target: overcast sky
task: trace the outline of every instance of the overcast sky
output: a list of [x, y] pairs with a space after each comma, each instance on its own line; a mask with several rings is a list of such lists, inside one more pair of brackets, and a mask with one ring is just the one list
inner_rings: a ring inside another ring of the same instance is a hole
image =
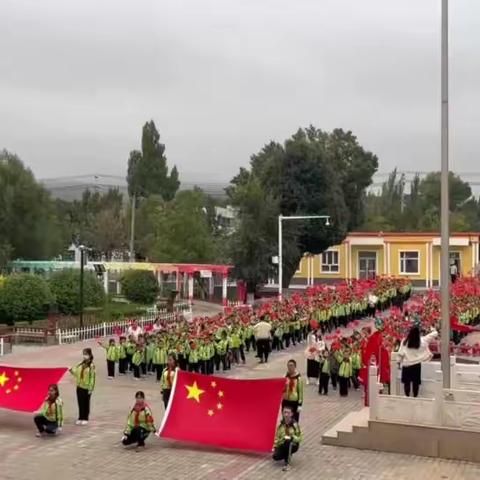
[[[379, 156], [382, 173], [396, 166], [403, 170], [427, 170], [439, 167], [440, 0], [59, 0], [0, 0], [0, 147], [16, 152], [39, 178], [94, 173], [124, 175], [129, 151], [139, 147], [141, 128], [145, 121], [153, 118], [160, 132], [170, 164], [176, 163], [185, 179], [218, 182], [228, 180], [249, 157], [271, 139], [283, 141], [299, 127], [311, 124], [323, 129], [350, 128], [364, 145]], [[451, 2], [451, 78], [452, 168], [458, 172], [480, 171], [477, 155], [480, 147], [480, 0], [456, 0]]]

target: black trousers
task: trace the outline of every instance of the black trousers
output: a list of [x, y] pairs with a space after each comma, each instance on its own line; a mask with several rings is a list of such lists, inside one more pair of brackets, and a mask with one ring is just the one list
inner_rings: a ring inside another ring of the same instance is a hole
[[188, 366], [188, 370], [189, 372], [193, 372], [198, 373], [199, 369], [199, 363], [197, 362], [193, 363], [189, 363]]
[[335, 390], [337, 389], [337, 385], [338, 375], [339, 374], [331, 372], [331, 380], [333, 389]]
[[128, 353], [126, 354], [127, 370], [129, 371], [133, 371], [133, 367], [132, 360], [133, 355]]
[[283, 444], [275, 448], [273, 455], [273, 461], [284, 461], [286, 465], [289, 464], [290, 458], [293, 454], [297, 452], [299, 448], [298, 444], [294, 443], [290, 440], [286, 440]]
[[269, 339], [258, 339], [256, 343], [257, 343], [257, 352], [258, 356], [263, 363], [263, 361], [267, 362], [268, 360], [270, 346], [270, 342]]
[[210, 375], [214, 374], [214, 358], [211, 358], [206, 361], [206, 374]]
[[122, 441], [123, 445], [127, 446], [136, 443], [140, 446], [145, 446], [145, 440], [149, 435], [148, 431], [141, 427], [134, 427], [128, 435], [127, 433]]
[[171, 390], [169, 389], [164, 389], [162, 395], [164, 405], [165, 409], [167, 408], [169, 400], [171, 394]]
[[57, 422], [53, 422], [47, 419], [45, 416], [41, 415], [37, 415], [34, 417], [34, 421], [37, 428], [40, 433], [44, 433], [53, 434], [57, 431], [58, 427], [58, 423]]
[[298, 423], [299, 423], [299, 419], [300, 413], [298, 410], [299, 404], [297, 401], [283, 400], [282, 401], [282, 409], [287, 406], [291, 408], [293, 413], [294, 420]]
[[245, 352], [244, 349], [244, 347], [245, 346], [241, 345], [239, 350], [240, 356], [240, 358], [243, 364], [244, 363], [246, 362]]
[[78, 420], [88, 421], [90, 413], [90, 400], [91, 396], [87, 390], [79, 387], [78, 386], [76, 390], [79, 414]]
[[115, 375], [115, 361], [107, 360], [107, 371], [108, 377], [114, 377]]
[[125, 374], [127, 370], [128, 364], [128, 359], [126, 358], [122, 358], [124, 359], [119, 359], [119, 374]]
[[338, 376], [339, 386], [339, 390], [340, 396], [348, 396], [348, 389], [349, 383], [349, 379], [350, 378]]
[[319, 394], [322, 394], [327, 395], [328, 393], [328, 386], [330, 377], [331, 376], [327, 373], [320, 372], [319, 390]]
[[147, 364], [146, 362], [142, 362], [140, 366], [141, 368], [141, 372], [143, 376], [144, 374], [144, 377], [147, 373]]

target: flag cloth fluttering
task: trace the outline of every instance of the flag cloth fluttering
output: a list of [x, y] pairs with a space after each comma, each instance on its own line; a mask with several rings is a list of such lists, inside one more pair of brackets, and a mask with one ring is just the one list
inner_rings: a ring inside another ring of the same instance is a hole
[[59, 382], [67, 370], [67, 368], [32, 368], [10, 367], [0, 365], [0, 408], [29, 412], [35, 412], [42, 404], [48, 393], [48, 386]]
[[285, 379], [241, 380], [196, 374], [183, 371], [178, 371], [167, 410], [158, 434], [161, 437], [182, 441], [257, 452], [268, 452], [272, 449], [282, 395], [285, 385]]

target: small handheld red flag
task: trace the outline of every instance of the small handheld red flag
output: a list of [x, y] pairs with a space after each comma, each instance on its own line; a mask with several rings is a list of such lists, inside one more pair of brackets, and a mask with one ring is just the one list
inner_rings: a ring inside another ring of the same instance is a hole
[[67, 370], [67, 368], [31, 368], [9, 367], [0, 365], [0, 408], [15, 410], [19, 411], [34, 412], [40, 407], [47, 394], [48, 386], [59, 382]]
[[158, 433], [159, 436], [187, 442], [206, 444], [226, 448], [263, 452], [268, 452], [272, 449], [281, 399], [285, 384], [285, 379], [239, 380], [178, 371], [173, 387], [169, 405]]

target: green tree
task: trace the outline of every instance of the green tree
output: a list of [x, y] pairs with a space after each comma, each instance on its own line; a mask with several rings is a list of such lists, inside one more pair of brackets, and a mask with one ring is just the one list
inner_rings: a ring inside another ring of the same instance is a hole
[[34, 259], [38, 260], [51, 258], [60, 252], [62, 248], [62, 242], [59, 225], [51, 199], [48, 193], [35, 179], [31, 171], [25, 168], [20, 159], [15, 155], [3, 150], [0, 154], [0, 261], [3, 265], [11, 258]]
[[129, 301], [146, 305], [153, 304], [159, 292], [159, 286], [154, 274], [150, 271], [140, 270], [131, 270], [124, 273], [121, 278], [122, 292]]
[[26, 274], [17, 274], [6, 276], [0, 289], [0, 320], [11, 325], [19, 321], [31, 321], [40, 319], [45, 317], [52, 299], [51, 293], [47, 283], [41, 276]]
[[128, 165], [127, 182], [130, 196], [147, 197], [150, 195], [160, 195], [165, 201], [169, 201], [173, 199], [180, 185], [178, 171], [175, 165], [169, 173], [165, 153], [165, 145], [160, 142], [160, 136], [152, 119], [144, 125], [142, 133], [141, 152], [137, 150], [133, 150], [130, 154]]
[[[267, 145], [257, 154], [252, 156], [250, 171], [244, 169], [233, 179], [227, 192], [241, 212], [244, 208], [244, 202], [249, 202], [248, 195], [242, 195], [236, 199], [236, 191], [256, 180], [263, 191], [263, 195], [253, 188], [256, 197], [271, 198], [277, 206], [277, 211], [270, 214], [275, 217], [280, 213], [286, 216], [297, 215], [330, 215], [332, 219], [331, 227], [326, 227], [324, 221], [312, 220], [297, 222], [286, 222], [283, 232], [284, 256], [284, 272], [283, 285], [288, 285], [304, 252], [319, 253], [342, 240], [350, 227], [360, 224], [363, 217], [363, 201], [366, 187], [370, 184], [378, 163], [377, 157], [362, 148], [351, 133], [339, 130], [329, 133], [310, 127], [298, 131], [283, 144], [272, 142]], [[242, 260], [243, 264], [237, 264], [237, 270], [252, 271], [257, 261], [256, 257], [244, 256]], [[268, 251], [276, 247], [276, 227], [274, 226], [268, 241]], [[252, 217], [241, 217], [239, 232], [243, 228], [242, 224]], [[251, 283], [247, 277], [247, 283]]]
[[[77, 315], [80, 311], [80, 271], [72, 269], [70, 270], [63, 270], [54, 272], [49, 280], [50, 289], [60, 312], [68, 315], [72, 314]], [[87, 270], [84, 274], [84, 307], [102, 307], [105, 303], [105, 295], [103, 287], [94, 273]]]
[[203, 263], [212, 261], [214, 241], [206, 209], [206, 197], [201, 190], [196, 189], [192, 191], [180, 191], [173, 201], [165, 202], [157, 197], [152, 197], [142, 204], [139, 213], [139, 232], [148, 232], [140, 243], [150, 261], [184, 263]]

